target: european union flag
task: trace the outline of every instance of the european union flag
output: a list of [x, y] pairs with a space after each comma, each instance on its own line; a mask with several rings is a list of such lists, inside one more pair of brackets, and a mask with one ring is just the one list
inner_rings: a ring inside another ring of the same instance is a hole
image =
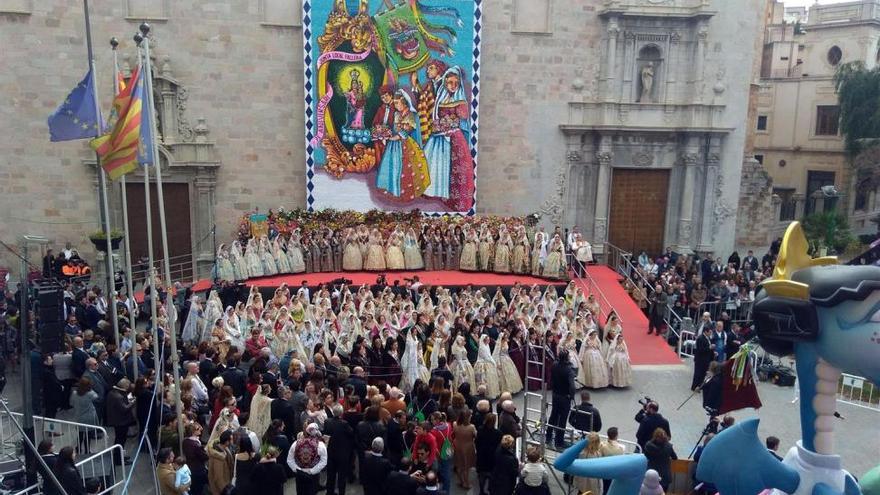
[[90, 69], [83, 79], [70, 93], [64, 101], [53, 114], [49, 116], [48, 123], [50, 134], [50, 141], [54, 142], [97, 137], [100, 133], [102, 125], [100, 116], [96, 109], [94, 85], [94, 77]]
[[140, 82], [140, 94], [136, 97], [142, 99], [141, 116], [141, 121], [137, 160], [143, 166], [154, 165], [153, 148], [153, 136], [154, 100], [147, 101], [142, 97], [147, 94], [146, 87], [146, 70], [141, 70], [139, 74]]

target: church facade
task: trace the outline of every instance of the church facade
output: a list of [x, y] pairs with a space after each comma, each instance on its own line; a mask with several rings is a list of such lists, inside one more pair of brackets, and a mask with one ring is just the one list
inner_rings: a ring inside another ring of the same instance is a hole
[[[477, 214], [511, 215], [541, 214], [546, 226], [579, 227], [600, 251], [606, 241], [628, 250], [732, 251], [755, 49], [751, 42], [762, 27], [762, 0], [483, 0]], [[109, 107], [113, 67], [109, 38], [119, 37], [118, 60], [124, 74], [137, 64], [132, 35], [143, 20], [152, 23], [155, 95], [157, 105], [171, 255], [183, 262], [209, 267], [216, 246], [234, 237], [240, 215], [256, 209], [305, 207], [306, 191], [304, 127], [302, 11], [281, 0], [144, 0], [94, 0], [90, 5], [102, 107]], [[96, 161], [85, 142], [49, 143], [45, 120], [87, 69], [82, 11], [75, 1], [0, 0], [0, 60], [11, 69], [0, 74], [0, 178], [1, 240], [14, 245], [21, 234], [44, 234], [58, 247], [70, 241], [89, 259], [88, 233], [99, 228]], [[126, 187], [134, 258], [141, 254], [144, 204], [143, 174], [129, 176]], [[114, 183], [110, 196], [114, 228], [122, 223], [120, 184]], [[18, 268], [14, 257], [3, 252], [0, 265]]]

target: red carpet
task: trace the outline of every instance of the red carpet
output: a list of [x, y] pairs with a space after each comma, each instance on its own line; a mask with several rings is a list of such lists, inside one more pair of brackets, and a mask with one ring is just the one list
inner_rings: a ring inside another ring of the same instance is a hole
[[[667, 344], [663, 338], [655, 335], [647, 336], [648, 320], [620, 283], [620, 277], [611, 269], [603, 265], [587, 266], [587, 271], [610, 303], [620, 316], [632, 364], [637, 365], [665, 365], [682, 364], [674, 350]], [[588, 283], [582, 282], [585, 287], [585, 292], [589, 290]], [[603, 310], [607, 312], [609, 308], [603, 306]], [[604, 302], [600, 300], [600, 304], [604, 306]]]

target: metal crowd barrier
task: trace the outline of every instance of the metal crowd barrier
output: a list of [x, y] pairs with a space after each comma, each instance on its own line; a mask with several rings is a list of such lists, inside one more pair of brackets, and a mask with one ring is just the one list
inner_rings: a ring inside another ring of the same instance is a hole
[[123, 459], [124, 453], [122, 446], [113, 444], [112, 446], [90, 456], [76, 463], [84, 483], [89, 479], [98, 478], [101, 482], [101, 490], [96, 495], [101, 495], [113, 492], [117, 487], [121, 487], [125, 482], [126, 476], [125, 465], [115, 466], [113, 461], [115, 456], [119, 459]]
[[753, 301], [741, 301], [737, 302], [731, 302], [718, 301], [710, 302], [702, 302], [699, 306], [694, 317], [699, 318], [702, 314], [706, 312], [710, 313], [712, 321], [716, 321], [721, 318], [722, 313], [727, 313], [732, 323], [746, 323], [751, 321]]
[[839, 384], [837, 394], [837, 400], [840, 402], [871, 410], [880, 411], [880, 388], [876, 387], [872, 382], [863, 377], [842, 373]]
[[[44, 440], [51, 440], [56, 451], [68, 446], [77, 450], [82, 445], [86, 450], [79, 455], [84, 456], [87, 451], [108, 449], [110, 443], [106, 430], [102, 427], [34, 415], [35, 445]], [[9, 457], [22, 455], [22, 440], [19, 431], [12, 425], [11, 420], [23, 424], [23, 414], [12, 412], [11, 417], [5, 412], [0, 412], [0, 456]]]

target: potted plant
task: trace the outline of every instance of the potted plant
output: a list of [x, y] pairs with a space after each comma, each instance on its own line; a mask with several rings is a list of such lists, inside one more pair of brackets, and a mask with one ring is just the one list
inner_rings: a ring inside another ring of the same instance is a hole
[[[98, 251], [108, 253], [108, 239], [104, 230], [98, 230], [89, 235], [90, 240]], [[118, 249], [121, 242], [124, 236], [124, 232], [119, 230], [113, 229], [115, 230], [111, 230], [109, 242], [110, 250]]]

